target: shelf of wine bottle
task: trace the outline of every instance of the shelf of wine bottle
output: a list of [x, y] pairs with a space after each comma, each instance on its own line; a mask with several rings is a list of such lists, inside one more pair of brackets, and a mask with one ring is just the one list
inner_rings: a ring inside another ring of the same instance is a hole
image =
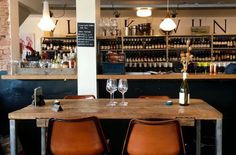
[[165, 50], [161, 51], [155, 51], [149, 50], [151, 51], [127, 51], [125, 52], [126, 56], [126, 62], [125, 66], [126, 72], [145, 72], [149, 71], [160, 72], [168, 72], [173, 71], [173, 63], [171, 62], [167, 62], [166, 58], [166, 54]]
[[[161, 72], [159, 71], [168, 72], [180, 72], [182, 68], [180, 60], [180, 53], [189, 50], [192, 56], [191, 64], [189, 66], [189, 72], [198, 73], [203, 73], [209, 72], [209, 68], [210, 63], [216, 63], [217, 67], [221, 73], [228, 63], [236, 62], [236, 35], [186, 35], [184, 36], [128, 36], [113, 38], [98, 39], [98, 53], [100, 52], [102, 59], [102, 61], [106, 59], [102, 53], [106, 53], [110, 51], [115, 52], [123, 52], [125, 55], [125, 64], [126, 72], [141, 72], [152, 71]], [[187, 42], [190, 42], [190, 48], [187, 49]]]
[[193, 36], [173, 36], [169, 37], [169, 42], [168, 40], [169, 48], [176, 48], [174, 49], [179, 48], [186, 49], [187, 47], [187, 43], [188, 39], [190, 42], [190, 46], [191, 44], [192, 49], [197, 48], [206, 49], [204, 48], [209, 48], [210, 50], [211, 46], [211, 36], [203, 36], [201, 37], [197, 36], [199, 37]]
[[235, 48], [236, 46], [236, 36], [231, 35], [227, 36], [229, 35], [218, 36], [220, 35], [216, 35], [214, 36], [213, 37], [213, 48]]
[[126, 56], [126, 62], [132, 62], [130, 63], [137, 62], [135, 63], [144, 62], [165, 62], [166, 60], [166, 52], [164, 51], [127, 51], [125, 52]]
[[151, 71], [156, 72], [173, 72], [173, 63], [171, 62], [128, 62], [130, 63], [125, 63], [125, 68], [126, 72], [147, 72]]
[[61, 50], [65, 52], [68, 51], [73, 50], [76, 46], [76, 39], [74, 38], [68, 37], [70, 38], [52, 38], [54, 37], [50, 38], [46, 37], [44, 38], [42, 38], [42, 42], [41, 46], [42, 50], [47, 51], [52, 50], [50, 51], [55, 50]]
[[135, 49], [133, 50], [148, 49], [165, 49], [166, 47], [166, 42], [164, 37], [140, 37], [136, 38], [132, 37], [125, 37], [123, 43], [123, 49], [126, 50]]
[[100, 40], [99, 43], [99, 50], [102, 51], [117, 50], [122, 50], [122, 43], [121, 39], [102, 39], [104, 40]]
[[208, 62], [209, 60], [209, 63], [212, 59], [211, 54], [211, 50], [192, 50], [191, 54], [193, 55], [192, 60], [194, 62]]
[[214, 50], [213, 53], [212, 60], [215, 61], [236, 61], [236, 50]]

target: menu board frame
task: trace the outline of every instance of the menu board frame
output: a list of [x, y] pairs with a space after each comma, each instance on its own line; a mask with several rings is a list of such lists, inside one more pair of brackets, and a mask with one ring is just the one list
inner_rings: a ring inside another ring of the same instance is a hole
[[95, 41], [95, 23], [88, 23], [78, 22], [77, 25], [77, 46], [80, 47], [94, 47]]

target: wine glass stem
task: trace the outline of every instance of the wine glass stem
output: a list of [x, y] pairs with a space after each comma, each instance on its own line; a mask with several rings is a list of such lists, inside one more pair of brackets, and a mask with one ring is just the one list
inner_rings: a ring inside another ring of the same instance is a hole
[[114, 93], [112, 93], [112, 100], [114, 103]]
[[110, 102], [112, 102], [112, 99], [113, 95], [112, 94], [114, 93], [110, 93]]
[[124, 93], [122, 93], [122, 101], [124, 104]]

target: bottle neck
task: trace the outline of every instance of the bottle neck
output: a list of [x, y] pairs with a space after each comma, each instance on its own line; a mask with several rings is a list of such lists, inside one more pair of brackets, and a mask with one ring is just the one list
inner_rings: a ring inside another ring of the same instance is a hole
[[187, 78], [187, 72], [183, 72], [183, 80], [186, 80]]

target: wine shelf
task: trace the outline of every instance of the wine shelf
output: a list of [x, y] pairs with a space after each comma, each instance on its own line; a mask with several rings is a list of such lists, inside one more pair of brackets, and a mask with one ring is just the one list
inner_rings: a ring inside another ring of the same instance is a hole
[[[108, 38], [102, 39], [101, 38], [97, 39], [98, 45], [98, 53], [102, 53], [110, 51], [117, 52], [122, 52], [126, 54], [126, 58], [125, 67], [126, 71], [130, 72], [141, 72], [153, 70], [155, 71], [180, 72], [181, 68], [180, 57], [180, 52], [186, 52], [187, 50], [186, 42], [190, 40], [191, 48], [191, 53], [193, 56], [192, 62], [190, 66], [189, 72], [195, 72], [199, 69], [201, 71], [197, 72], [197, 73], [208, 72], [210, 64], [215, 63], [220, 70], [220, 72], [224, 72], [224, 69], [228, 64], [236, 61], [236, 35], [183, 35], [181, 36], [124, 36], [116, 38], [106, 39]], [[105, 44], [109, 47], [117, 47], [115, 48], [110, 48], [106, 50], [101, 50], [100, 45]], [[100, 62], [104, 61], [102, 58]]]

